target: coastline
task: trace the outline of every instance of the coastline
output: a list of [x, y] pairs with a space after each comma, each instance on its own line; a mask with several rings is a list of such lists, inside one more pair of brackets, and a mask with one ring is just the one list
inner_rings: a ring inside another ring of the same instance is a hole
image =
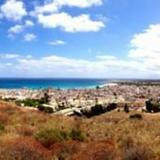
[[100, 104], [104, 105], [108, 103], [124, 103], [122, 102], [131, 103], [136, 102], [141, 103], [144, 105], [146, 100], [152, 97], [158, 97], [160, 94], [160, 86], [156, 86], [150, 85], [147, 86], [142, 84], [143, 85], [138, 86], [135, 84], [123, 84], [115, 83], [109, 82], [111, 83], [105, 83], [97, 88], [97, 86], [93, 86], [88, 88], [60, 89], [53, 88], [37, 89], [24, 88], [16, 89], [0, 89], [0, 95], [1, 99], [11, 100], [13, 99], [17, 100], [34, 99], [42, 99], [46, 94], [49, 98], [49, 102], [48, 104], [54, 108], [56, 108], [59, 106], [64, 105], [66, 109], [67, 108], [71, 106], [76, 106], [74, 107], [83, 106], [81, 107], [93, 106], [96, 104]]
[[104, 108], [104, 110], [109, 106], [115, 105], [119, 110], [123, 110], [126, 105], [132, 110], [139, 111], [145, 110], [146, 102], [152, 98], [159, 103], [160, 96], [159, 98], [160, 92], [160, 84], [159, 86], [151, 84], [137, 83], [113, 83], [109, 83], [105, 83], [101, 86], [97, 86], [93, 88], [69, 89], [58, 89], [54, 88], [38, 89], [30, 89], [26, 88], [16, 89], [0, 89], [0, 99], [9, 102], [14, 103], [18, 106], [25, 107], [30, 107], [37, 110], [44, 111], [46, 108], [48, 113], [61, 114], [68, 116], [76, 114], [80, 115], [84, 112], [90, 112], [94, 107], [98, 106]]
[[2, 78], [1, 80], [0, 78], [0, 89], [29, 89], [38, 90], [50, 88], [55, 89], [61, 89], [65, 90], [70, 89], [83, 89], [85, 88], [92, 89], [97, 87], [95, 86], [99, 86], [104, 84], [107, 83], [108, 80], [106, 79], [84, 79], [80, 78], [75, 79], [71, 78], [55, 78], [51, 79], [45, 78], [41, 79], [37, 78], [26, 78], [28, 79], [22, 78], [24, 79], [20, 78], [21, 79], [17, 78], [11, 79]]
[[9, 101], [18, 104], [18, 106], [23, 106], [36, 108], [41, 105], [52, 108], [54, 113], [62, 110], [66, 109], [67, 115], [69, 109], [69, 114], [74, 112], [75, 110], [88, 109], [92, 108], [94, 106], [99, 105], [106, 106], [113, 103], [116, 104], [127, 104], [131, 105], [133, 109], [137, 110], [142, 110], [145, 105], [146, 101], [150, 99], [150, 98], [159, 99], [160, 91], [160, 82], [142, 81], [104, 81], [103, 79], [103, 84], [99, 85], [92, 85], [86, 87], [72, 88], [67, 89], [59, 88], [46, 87], [42, 88], [23, 88], [9, 89], [11, 88], [4, 89], [0, 89], [0, 96], [1, 100]]
[[5, 89], [5, 90], [24, 89], [37, 90], [48, 89], [48, 88], [65, 90], [80, 89], [94, 89], [97, 87], [102, 87], [118, 85], [147, 85], [155, 85], [159, 86], [160, 84], [160, 80], [156, 79], [152, 80], [153, 79], [107, 79], [101, 78], [103, 79], [87, 78], [0, 78], [0, 90]]
[[111, 82], [106, 82], [103, 84], [91, 85], [83, 87], [84, 86], [74, 87], [56, 87], [52, 86], [48, 87], [27, 87], [13, 88], [15, 87], [11, 88], [0, 88], [0, 91], [16, 91], [21, 90], [19, 91], [24, 90], [29, 90], [38, 91], [50, 89], [57, 90], [85, 90], [89, 89], [88, 90], [92, 89], [96, 89], [97, 87], [101, 88], [111, 86], [117, 86], [118, 84], [119, 83]]

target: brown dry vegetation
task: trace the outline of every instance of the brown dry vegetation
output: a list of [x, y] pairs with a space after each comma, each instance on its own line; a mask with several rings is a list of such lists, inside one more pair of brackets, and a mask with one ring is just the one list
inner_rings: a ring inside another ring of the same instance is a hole
[[131, 118], [129, 116], [138, 112], [127, 113], [114, 111], [88, 119], [84, 118], [68, 117], [57, 115], [51, 115], [32, 110], [28, 110], [14, 106], [15, 105], [0, 102], [0, 160], [160, 160], [160, 115], [156, 114], [140, 113], [142, 115], [142, 119], [135, 116], [130, 116], [135, 118]]

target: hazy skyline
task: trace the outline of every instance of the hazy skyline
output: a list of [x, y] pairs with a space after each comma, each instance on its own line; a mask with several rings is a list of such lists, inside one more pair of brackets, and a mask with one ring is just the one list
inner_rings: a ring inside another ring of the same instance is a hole
[[160, 52], [160, 12], [159, 8], [160, 4], [160, 0], [73, 0], [34, 0], [30, 1], [24, 0], [0, 0], [0, 77], [70, 77], [120, 78], [160, 78], [160, 64], [159, 60]]

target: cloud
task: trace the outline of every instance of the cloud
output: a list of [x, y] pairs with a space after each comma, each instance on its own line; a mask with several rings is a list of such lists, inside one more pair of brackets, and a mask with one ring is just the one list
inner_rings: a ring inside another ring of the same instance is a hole
[[0, 12], [0, 19], [4, 18], [3, 17], [3, 16]]
[[32, 56], [28, 54], [29, 55], [22, 55], [10, 53], [0, 53], [0, 59], [12, 60], [15, 59], [17, 60], [25, 58], [25, 59], [29, 59], [34, 58]]
[[6, 0], [6, 2], [2, 5], [0, 7], [0, 12], [2, 16], [9, 20], [16, 21], [20, 21], [23, 17], [27, 15], [27, 11], [26, 10], [23, 2], [18, 0]]
[[54, 40], [56, 41], [52, 41], [47, 44], [51, 45], [55, 45], [53, 46], [60, 45], [65, 45], [67, 43], [65, 41], [61, 40]]
[[37, 18], [39, 23], [42, 24], [43, 27], [48, 28], [59, 28], [63, 31], [68, 32], [96, 32], [105, 27], [103, 20], [92, 20], [90, 15], [88, 14], [82, 14], [75, 16], [73, 16], [66, 12], [63, 12], [63, 8], [64, 6], [71, 7], [75, 7], [85, 9], [83, 8], [88, 8], [94, 6], [98, 6], [103, 4], [102, 0], [50, 0], [46, 0], [44, 4], [44, 5], [37, 6], [36, 5], [34, 10], [30, 12], [30, 15], [35, 17]]
[[[89, 14], [81, 14], [77, 16], [73, 16], [68, 13], [66, 13], [62, 11], [64, 6], [71, 7], [83, 8], [88, 8], [94, 6], [98, 6], [103, 4], [102, 0], [44, 0], [44, 4], [42, 5], [36, 5], [34, 9], [29, 11], [28, 14], [26, 9], [25, 4], [22, 0], [6, 0], [0, 7], [0, 18], [5, 18], [7, 19], [15, 22], [20, 21], [26, 16], [33, 16], [38, 19], [38, 21], [43, 27], [50, 28], [59, 28], [64, 31], [67, 32], [89, 32], [91, 31], [96, 32], [103, 28], [105, 26], [102, 20], [92, 20]], [[15, 36], [11, 34], [16, 34], [22, 32], [25, 28], [30, 27], [34, 25], [31, 21], [27, 20], [24, 24], [14, 24], [16, 25], [11, 27], [8, 31], [9, 35], [9, 37], [13, 37]], [[62, 19], [61, 21], [59, 20]]]
[[[14, 77], [14, 74], [19, 74], [19, 76], [38, 77], [111, 77], [109, 78], [116, 77], [127, 77], [135, 75], [134, 73], [136, 72], [137, 76], [142, 76], [142, 72], [143, 73], [143, 77], [147, 73], [142, 63], [132, 60], [127, 60], [129, 61], [119, 59], [117, 58], [106, 59], [107, 55], [103, 58], [99, 59], [100, 58], [96, 58], [93, 60], [78, 59], [70, 58], [54, 55], [49, 55], [51, 56], [46, 56], [39, 58], [30, 57], [28, 58], [27, 56], [21, 57], [23, 56], [17, 58], [17, 62], [11, 68], [8, 66], [5, 67], [7, 68], [2, 70], [8, 73], [12, 72]], [[107, 56], [110, 57], [110, 55]]]
[[160, 71], [160, 65], [159, 61], [160, 53], [160, 32], [160, 24], [153, 24], [151, 25], [141, 33], [135, 34], [130, 42], [131, 48], [129, 52], [128, 57], [136, 60], [143, 64], [143, 68], [145, 67], [149, 74], [154, 73], [154, 76], [150, 78], [152, 78], [160, 74], [159, 69]]
[[109, 55], [100, 55], [95, 57], [98, 59], [101, 60], [116, 60], [117, 58], [117, 57]]
[[28, 41], [28, 42], [32, 41], [36, 39], [36, 35], [32, 33], [27, 33], [26, 35], [25, 33], [24, 40], [24, 41]]
[[150, 59], [155, 59], [159, 58], [160, 54], [160, 24], [153, 24], [155, 25], [150, 25], [144, 32], [137, 34], [134, 35], [133, 38], [130, 43], [131, 45], [131, 49], [129, 53], [129, 57], [132, 58]]
[[13, 35], [14, 37], [14, 34], [20, 33], [24, 31], [25, 28], [26, 30], [26, 28], [34, 26], [34, 23], [31, 21], [30, 20], [26, 20], [25, 23], [20, 25], [21, 24], [18, 24], [14, 26], [10, 27], [8, 31], [9, 35]]
[[16, 25], [12, 27], [8, 30], [9, 35], [10, 34], [16, 34], [22, 32], [24, 30], [24, 26], [22, 25]]
[[0, 55], [0, 59], [14, 59], [19, 57], [19, 55], [17, 54], [10, 54], [6, 53], [8, 54], [2, 54], [2, 52]]
[[56, 3], [60, 6], [69, 6], [73, 7], [86, 8], [93, 6], [101, 5], [102, 4], [102, 0], [75, 0], [77, 1], [73, 0], [55, 0], [55, 4]]
[[30, 20], [26, 20], [24, 26], [26, 27], [30, 27], [34, 26], [34, 23]]
[[99, 31], [102, 27], [103, 29], [104, 25], [103, 22], [99, 21], [95, 21], [91, 20], [89, 15], [84, 14], [77, 16], [73, 17], [70, 15], [66, 13], [62, 12], [62, 13], [53, 14], [49, 15], [42, 15], [42, 14], [38, 16], [38, 20], [44, 27], [49, 28], [56, 28], [60, 27], [63, 31], [68, 32], [86, 32], [95, 31], [93, 32]]
[[63, 6], [74, 7], [83, 8], [87, 8], [93, 6], [97, 6], [102, 4], [102, 0], [52, 0], [48, 2], [47, 0], [44, 5], [40, 6], [36, 6], [34, 11], [31, 12], [32, 15], [34, 15], [46, 13], [54, 13], [59, 12], [59, 11]]

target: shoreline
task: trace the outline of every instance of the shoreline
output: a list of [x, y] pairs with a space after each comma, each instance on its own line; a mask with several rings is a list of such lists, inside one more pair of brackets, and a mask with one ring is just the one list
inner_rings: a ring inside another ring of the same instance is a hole
[[51, 88], [52, 89], [71, 90], [75, 89], [79, 90], [84, 89], [94, 89], [97, 87], [103, 87], [117, 85], [138, 85], [136, 86], [143, 85], [155, 85], [160, 86], [160, 80], [142, 79], [107, 79], [83, 78], [0, 78], [0, 90], [18, 90], [22, 89], [35, 90], [42, 90]]
[[62, 90], [75, 90], [76, 88], [76, 90], [91, 89], [96, 89], [96, 87], [100, 87], [100, 88], [113, 85], [117, 85], [117, 83], [103, 83], [105, 84], [100, 84], [87, 86], [83, 87], [85, 86], [73, 87], [56, 87], [52, 86], [48, 87], [27, 87], [13, 88], [0, 88], [0, 90], [24, 90], [22, 89], [26, 90], [24, 89], [29, 90], [43, 90], [47, 89]]
[[[92, 89], [96, 89], [97, 87], [101, 88], [109, 86], [114, 86], [123, 85], [123, 86], [127, 85], [146, 86], [160, 86], [160, 80], [125, 80], [110, 80], [98, 79], [96, 80], [100, 80], [100, 82], [94, 82], [95, 84], [90, 84], [87, 81], [88, 85], [80, 84], [74, 85], [77, 83], [73, 82], [74, 83], [70, 82], [67, 84], [69, 85], [61, 83], [63, 84], [57, 84], [57, 86], [53, 84], [49, 85], [50, 84], [40, 84], [39, 86], [35, 83], [36, 81], [31, 85], [29, 81], [28, 83], [28, 87], [27, 85], [17, 87], [16, 84], [11, 87], [9, 82], [7, 87], [6, 83], [3, 87], [3, 83], [1, 81], [2, 79], [0, 78], [0, 90], [39, 90], [37, 91], [49, 89], [60, 90], [77, 90]], [[37, 79], [33, 79], [34, 80], [39, 80]], [[66, 79], [69, 80], [73, 80], [71, 79]], [[81, 79], [76, 79], [77, 80], [81, 80]], [[87, 79], [88, 80], [92, 80], [92, 79]], [[26, 80], [27, 81], [28, 79], [27, 79], [23, 79]], [[82, 79], [83, 80], [87, 80], [86, 79]], [[18, 79], [21, 80], [23, 80], [22, 79]], [[31, 81], [32, 79], [29, 79], [30, 80]], [[53, 79], [48, 79], [51, 80]], [[57, 78], [56, 80], [58, 80]], [[60, 80], [62, 80], [61, 78]], [[65, 80], [64, 78], [63, 80]], [[92, 83], [92, 81], [90, 82]], [[49, 83], [51, 83], [50, 81]], [[72, 85], [73, 83], [73, 87]], [[102, 83], [101, 81], [102, 80]]]

